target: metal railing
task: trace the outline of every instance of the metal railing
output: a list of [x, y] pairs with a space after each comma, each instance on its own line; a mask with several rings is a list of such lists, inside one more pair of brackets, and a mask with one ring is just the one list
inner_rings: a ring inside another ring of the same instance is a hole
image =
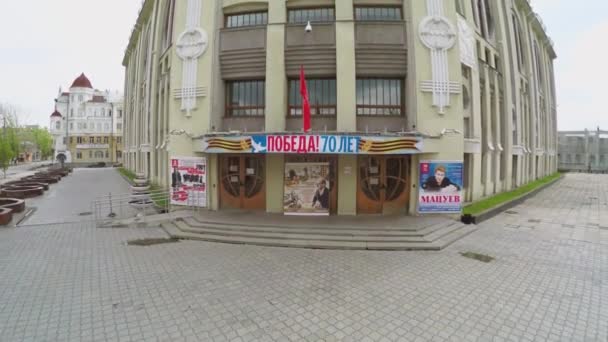
[[130, 193], [115, 194], [111, 193], [96, 198], [91, 204], [91, 210], [94, 215], [94, 220], [97, 227], [107, 227], [126, 224], [128, 222], [146, 223], [148, 218], [155, 215], [164, 214], [168, 214], [167, 219], [171, 219], [172, 215], [175, 211], [182, 211], [186, 210], [194, 213], [206, 209], [196, 206], [198, 200], [189, 195], [184, 205], [177, 206], [171, 204], [171, 191], [167, 189], [149, 190], [145, 194], [137, 195]]

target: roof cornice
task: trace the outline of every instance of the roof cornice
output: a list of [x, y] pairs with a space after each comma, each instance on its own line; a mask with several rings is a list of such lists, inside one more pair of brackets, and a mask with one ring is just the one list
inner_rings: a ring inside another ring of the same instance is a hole
[[142, 28], [149, 19], [153, 11], [155, 0], [143, 0], [142, 6], [139, 12], [137, 20], [135, 25], [132, 30], [128, 44], [125, 53], [122, 64], [126, 66], [129, 58], [134, 49], [137, 44], [137, 41], [141, 32]]

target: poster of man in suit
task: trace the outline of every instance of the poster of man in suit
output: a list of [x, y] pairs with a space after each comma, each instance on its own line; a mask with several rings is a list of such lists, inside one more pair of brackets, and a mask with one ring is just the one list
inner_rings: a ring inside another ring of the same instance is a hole
[[463, 165], [463, 161], [420, 161], [420, 168], [418, 213], [460, 213], [462, 209]]
[[329, 185], [329, 163], [285, 163], [285, 170], [284, 193], [284, 211], [285, 215], [301, 215], [324, 216], [329, 215], [330, 192]]
[[195, 207], [206, 207], [207, 203], [207, 167], [206, 158], [198, 157], [171, 157], [171, 205], [177, 205]]

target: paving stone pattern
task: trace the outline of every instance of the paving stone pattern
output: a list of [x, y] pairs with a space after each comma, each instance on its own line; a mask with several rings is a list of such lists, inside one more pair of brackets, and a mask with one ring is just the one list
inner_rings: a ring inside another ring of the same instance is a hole
[[[165, 237], [165, 233], [157, 228], [95, 229], [89, 222], [0, 229], [0, 341], [377, 341], [608, 341], [608, 230], [606, 226], [608, 176], [573, 174], [526, 202], [480, 225], [481, 229], [440, 252], [386, 252], [313, 250], [247, 246], [188, 241], [144, 247], [125, 245], [131, 239]], [[495, 261], [484, 263], [459, 256], [465, 250], [495, 256]]]

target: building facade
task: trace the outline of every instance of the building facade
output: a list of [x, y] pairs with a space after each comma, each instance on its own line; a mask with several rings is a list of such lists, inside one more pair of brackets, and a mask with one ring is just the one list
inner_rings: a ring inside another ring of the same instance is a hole
[[[473, 201], [520, 186], [557, 171], [556, 104], [553, 71], [554, 49], [540, 20], [527, 0], [265, 0], [145, 0], [122, 62], [126, 68], [125, 103], [125, 165], [133, 171], [144, 173], [157, 185], [171, 186], [170, 159], [176, 156], [195, 156], [207, 158], [207, 206], [214, 210], [233, 208], [285, 212], [287, 164], [307, 162], [329, 164], [326, 180], [330, 190], [329, 212], [340, 215], [403, 213], [413, 215], [419, 212], [418, 198], [422, 161], [438, 162], [459, 161], [463, 163], [462, 195], [465, 201]], [[299, 75], [304, 68], [312, 113], [312, 131], [303, 133]]]
[[122, 163], [123, 145], [123, 99], [121, 94], [107, 91], [100, 91], [93, 88], [86, 75], [82, 74], [75, 79], [68, 92], [59, 91], [58, 97], [55, 99], [56, 107], [50, 118], [50, 132], [53, 137], [55, 156], [56, 160], [64, 159], [65, 162], [75, 164], [91, 164], [102, 163], [111, 164]]
[[595, 132], [587, 130], [581, 131], [565, 131], [559, 132], [559, 152], [558, 156], [559, 162], [559, 170], [565, 171], [603, 173], [608, 172], [608, 131], [603, 131], [598, 127]]

